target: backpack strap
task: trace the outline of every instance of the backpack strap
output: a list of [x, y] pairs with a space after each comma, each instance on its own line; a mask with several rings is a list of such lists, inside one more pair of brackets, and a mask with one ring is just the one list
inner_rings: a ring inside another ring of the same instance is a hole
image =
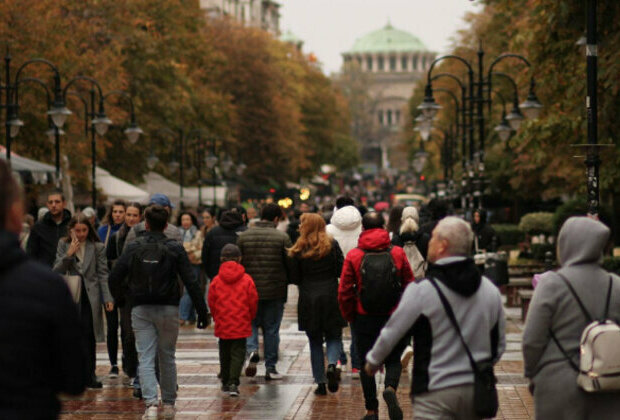
[[428, 279], [436, 290], [447, 315], [455, 329], [465, 349], [470, 362], [470, 364], [475, 373], [477, 371], [477, 365], [470, 350], [465, 341], [451, 306], [447, 299], [436, 282], [434, 278], [428, 276]]
[[603, 320], [607, 319], [608, 318], [608, 314], [611, 296], [612, 287], [613, 283], [612, 277], [610, 274], [609, 281], [608, 291], [607, 295], [605, 309]]
[[572, 286], [568, 280], [565, 276], [558, 272], [556, 272], [565, 283], [568, 287], [571, 293], [577, 302], [582, 312], [586, 318], [589, 323], [593, 321], [592, 317], [585, 307], [583, 303]]

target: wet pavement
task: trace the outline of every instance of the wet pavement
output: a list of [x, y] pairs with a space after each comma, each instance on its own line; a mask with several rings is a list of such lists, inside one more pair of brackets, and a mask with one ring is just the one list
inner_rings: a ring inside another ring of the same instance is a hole
[[[217, 374], [219, 370], [217, 343], [212, 328], [200, 331], [190, 326], [181, 328], [177, 349], [177, 362], [179, 387], [176, 419], [360, 419], [365, 412], [360, 381], [350, 374], [350, 364], [343, 373], [339, 392], [325, 396], [315, 396], [310, 364], [309, 348], [305, 334], [297, 330], [296, 313], [297, 289], [291, 286], [281, 329], [280, 358], [277, 368], [284, 376], [283, 380], [266, 382], [264, 378], [264, 366], [259, 366], [257, 376], [253, 378], [241, 377], [240, 398], [232, 398], [221, 392]], [[127, 386], [127, 378], [122, 376], [112, 379], [107, 377], [110, 368], [105, 343], [97, 345], [97, 373], [105, 384], [102, 390], [89, 390], [81, 396], [64, 398], [61, 419], [139, 419], [144, 411], [144, 403], [132, 397], [132, 388]], [[533, 401], [527, 389], [527, 381], [522, 377], [523, 363], [520, 349], [523, 324], [520, 320], [520, 308], [507, 309], [507, 350], [496, 368], [500, 408], [497, 419], [533, 419]], [[413, 415], [409, 394], [410, 375], [403, 372], [398, 397], [406, 418], [412, 419]], [[380, 399], [379, 419], [389, 419], [385, 403]], [[345, 349], [349, 346], [350, 336], [347, 328], [345, 334]], [[376, 383], [382, 384], [380, 373]]]

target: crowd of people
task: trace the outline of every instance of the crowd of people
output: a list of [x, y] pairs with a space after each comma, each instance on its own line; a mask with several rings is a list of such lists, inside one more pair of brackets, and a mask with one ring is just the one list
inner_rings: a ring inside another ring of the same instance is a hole
[[[0, 164], [0, 271], [0, 419], [57, 418], [60, 408], [57, 393], [79, 394], [86, 388], [102, 388], [102, 383], [95, 374], [96, 342], [107, 342], [111, 377], [119, 376], [118, 351], [119, 326], [122, 345], [122, 370], [145, 405], [144, 419], [173, 418], [178, 388], [175, 355], [179, 327], [188, 324], [204, 330], [213, 321], [219, 348], [221, 391], [230, 397], [240, 396], [241, 376], [254, 377], [262, 360], [267, 382], [284, 378], [278, 368], [281, 326], [289, 284], [298, 286], [298, 328], [308, 337], [316, 397], [338, 392], [343, 369], [350, 362], [352, 376], [359, 377], [365, 403], [364, 420], [378, 419], [377, 370], [385, 370], [383, 396], [391, 420], [404, 418], [397, 395], [402, 370], [413, 361], [411, 390], [415, 419], [451, 418], [468, 419], [494, 417], [498, 404], [493, 367], [505, 351], [505, 319], [500, 292], [471, 257], [472, 252], [492, 251], [499, 243], [482, 210], [475, 211], [472, 224], [449, 214], [447, 205], [436, 200], [421, 208], [395, 206], [383, 212], [356, 205], [353, 197], [339, 197], [332, 206], [318, 209], [304, 202], [289, 215], [274, 202], [257, 209], [238, 206], [216, 212], [177, 210], [164, 194], [151, 195], [148, 205], [113, 201], [100, 225], [90, 208], [71, 215], [61, 191], [47, 193], [46, 212], [39, 212], [39, 220], [25, 229], [22, 193], [5, 163]], [[579, 392], [577, 385], [569, 392], [554, 392], [558, 386], [565, 388], [576, 373], [568, 367], [578, 355], [578, 337], [585, 324], [554, 272], [545, 275], [532, 302], [524, 336], [525, 375], [532, 380], [537, 413], [544, 418], [591, 418], [588, 413], [609, 413], [620, 403], [599, 393], [597, 400]], [[558, 241], [563, 268], [558, 272], [574, 283], [590, 309], [597, 308], [598, 292], [582, 280], [586, 272], [602, 284], [608, 281], [612, 303], [620, 299], [620, 279], [603, 272], [597, 264], [610, 231], [601, 223], [587, 218], [573, 218], [564, 226]], [[548, 330], [554, 329], [563, 350], [550, 348]], [[351, 328], [351, 347], [343, 348], [343, 329]], [[559, 417], [554, 410], [578, 406], [580, 417], [566, 411]], [[580, 237], [593, 237], [587, 249], [576, 247]], [[616, 317], [616, 304], [605, 317]]]

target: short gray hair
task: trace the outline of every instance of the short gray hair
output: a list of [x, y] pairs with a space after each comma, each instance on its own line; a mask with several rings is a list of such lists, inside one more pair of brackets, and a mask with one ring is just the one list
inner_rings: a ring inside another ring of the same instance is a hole
[[440, 220], [433, 231], [437, 236], [438, 238], [448, 241], [448, 246], [447, 253], [452, 256], [469, 256], [471, 252], [474, 235], [470, 224], [457, 217], [449, 216]]

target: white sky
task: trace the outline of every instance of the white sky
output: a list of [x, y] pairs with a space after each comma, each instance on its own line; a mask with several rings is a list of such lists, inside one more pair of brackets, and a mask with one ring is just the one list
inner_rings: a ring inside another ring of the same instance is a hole
[[439, 53], [447, 52], [457, 30], [464, 27], [463, 17], [467, 11], [477, 11], [481, 8], [475, 1], [465, 0], [281, 0], [281, 13], [280, 28], [282, 32], [289, 30], [304, 41], [304, 53], [313, 52], [323, 64], [323, 71], [328, 74], [339, 71], [342, 62], [340, 53], [350, 49], [357, 38], [384, 26], [389, 19], [395, 28], [407, 31], [418, 37], [429, 49]]

